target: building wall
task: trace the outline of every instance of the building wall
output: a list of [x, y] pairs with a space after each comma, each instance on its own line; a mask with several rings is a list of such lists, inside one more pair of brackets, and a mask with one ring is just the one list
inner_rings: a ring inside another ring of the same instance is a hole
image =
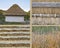
[[21, 17], [17, 17], [13, 16], [15, 17], [10, 16], [6, 16], [5, 19], [6, 22], [24, 22], [24, 17], [23, 16]]

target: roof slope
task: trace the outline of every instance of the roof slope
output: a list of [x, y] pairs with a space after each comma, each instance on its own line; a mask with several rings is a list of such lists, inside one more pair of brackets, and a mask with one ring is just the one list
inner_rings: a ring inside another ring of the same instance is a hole
[[26, 13], [16, 4], [15, 4], [9, 8], [5, 13], [5, 15], [26, 15]]

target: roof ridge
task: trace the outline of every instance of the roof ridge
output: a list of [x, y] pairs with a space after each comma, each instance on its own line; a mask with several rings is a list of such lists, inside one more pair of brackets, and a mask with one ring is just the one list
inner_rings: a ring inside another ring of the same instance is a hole
[[25, 11], [18, 5], [16, 4], [14, 4], [7, 10], [5, 15], [26, 15]]

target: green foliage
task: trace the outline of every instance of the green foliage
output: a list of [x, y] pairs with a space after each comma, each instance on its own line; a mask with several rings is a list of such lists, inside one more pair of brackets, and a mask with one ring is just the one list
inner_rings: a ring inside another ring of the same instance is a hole
[[60, 27], [56, 26], [42, 26], [36, 27], [35, 25], [32, 29], [33, 32], [39, 32], [42, 33], [40, 32], [45, 33], [56, 31], [60, 31]]
[[30, 11], [28, 12], [26, 12], [26, 16], [25, 17], [24, 16], [25, 20], [29, 20], [30, 18]]
[[0, 11], [0, 16], [4, 15], [3, 14], [3, 11], [1, 9]]
[[0, 16], [0, 24], [3, 24], [5, 21], [5, 17], [4, 16]]

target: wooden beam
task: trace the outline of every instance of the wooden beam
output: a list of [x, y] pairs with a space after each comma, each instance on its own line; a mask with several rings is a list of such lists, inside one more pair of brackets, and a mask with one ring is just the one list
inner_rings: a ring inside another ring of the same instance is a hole
[[32, 14], [32, 17], [60, 17], [60, 14]]

